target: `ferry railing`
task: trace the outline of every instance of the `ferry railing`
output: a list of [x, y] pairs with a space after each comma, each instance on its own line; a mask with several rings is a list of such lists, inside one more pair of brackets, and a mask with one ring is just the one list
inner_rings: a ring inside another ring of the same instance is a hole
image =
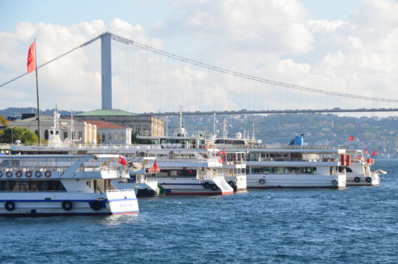
[[199, 164], [214, 163], [218, 163], [222, 164], [219, 161], [219, 159], [157, 159], [158, 166], [161, 166], [162, 164], [177, 163], [186, 163]]
[[307, 145], [297, 146], [299, 145], [239, 145], [221, 144], [217, 144], [217, 148], [235, 149], [310, 149], [325, 150], [346, 149], [346, 147], [341, 145], [335, 146]]

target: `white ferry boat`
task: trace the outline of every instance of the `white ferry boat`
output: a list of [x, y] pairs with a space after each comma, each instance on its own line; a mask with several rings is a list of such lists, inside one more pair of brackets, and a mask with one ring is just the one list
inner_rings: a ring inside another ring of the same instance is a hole
[[345, 149], [310, 146], [306, 146], [302, 145], [302, 136], [298, 136], [289, 143], [289, 146], [273, 146], [259, 145], [252, 140], [237, 138], [221, 138], [214, 141], [216, 147], [232, 150], [237, 150], [242, 148], [248, 151], [246, 163], [246, 167], [247, 189], [256, 188], [260, 189], [269, 188], [346, 188], [346, 178], [344, 168], [339, 171], [341, 165], [340, 161], [333, 158], [335, 155], [345, 154]]
[[116, 155], [10, 155], [1, 155], [0, 160], [0, 216], [43, 216], [66, 215], [100, 215], [131, 214], [140, 212], [134, 190], [118, 190], [111, 184], [114, 179], [130, 178], [127, 169], [122, 165], [123, 157]]
[[148, 151], [148, 155], [156, 157], [160, 171], [153, 177], [165, 190], [165, 195], [224, 195], [233, 194], [234, 190], [232, 186], [225, 180], [224, 170], [218, 170], [223, 167], [221, 158], [218, 155], [219, 149], [193, 149], [171, 148], [164, 149], [160, 149]]
[[248, 188], [346, 188], [346, 178], [345, 171], [339, 173], [340, 161], [332, 158], [335, 153], [345, 153], [345, 149], [317, 147], [296, 146], [276, 147], [258, 146], [255, 148], [251, 148], [246, 162], [247, 166], [247, 182]]
[[[152, 182], [162, 187], [165, 195], [224, 195], [231, 194], [235, 191], [225, 179], [223, 170], [219, 170], [222, 168], [222, 161], [219, 155], [219, 149], [207, 149], [172, 147], [163, 147], [159, 145], [147, 145], [145, 146], [130, 146], [127, 148], [118, 147], [114, 146], [106, 149], [107, 153], [117, 152], [123, 155], [128, 159], [133, 159], [141, 157], [151, 157], [156, 159], [156, 166], [159, 172], [146, 174], [146, 183]], [[102, 152], [101, 148], [97, 148], [89, 150], [89, 153], [98, 152]]]
[[157, 181], [147, 178], [150, 176], [152, 176], [160, 171], [157, 165], [156, 158], [152, 157], [136, 157], [138, 158], [128, 159], [126, 164], [129, 170], [130, 178], [128, 179], [116, 180], [112, 182], [115, 187], [119, 189], [135, 189], [137, 197], [145, 197], [164, 196], [164, 189]]

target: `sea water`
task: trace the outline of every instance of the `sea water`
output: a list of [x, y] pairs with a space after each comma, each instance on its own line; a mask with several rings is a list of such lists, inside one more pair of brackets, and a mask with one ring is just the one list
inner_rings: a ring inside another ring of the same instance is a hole
[[140, 213], [135, 215], [99, 217], [0, 218], [0, 263], [7, 263], [398, 263], [398, 160], [377, 160], [372, 169], [382, 168], [387, 171], [387, 175], [382, 176], [380, 187], [348, 187], [343, 190], [315, 189], [283, 189], [250, 191], [226, 196], [188, 196], [145, 198], [139, 199]]

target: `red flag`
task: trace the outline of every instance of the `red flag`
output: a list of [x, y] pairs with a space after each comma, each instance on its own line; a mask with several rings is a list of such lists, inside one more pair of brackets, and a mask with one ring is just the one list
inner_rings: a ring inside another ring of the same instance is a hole
[[218, 151], [218, 156], [221, 157], [220, 151], [219, 153]]
[[156, 173], [159, 169], [157, 165], [157, 161], [155, 160], [153, 167], [153, 168]]
[[351, 135], [350, 134], [349, 140], [352, 141], [353, 141], [354, 137]]
[[35, 42], [33, 42], [30, 47], [28, 52], [27, 65], [27, 70], [29, 74], [35, 70]]
[[361, 156], [357, 156], [357, 159], [360, 160], [361, 160]]
[[375, 156], [376, 154], [376, 150], [374, 150], [372, 155]]
[[368, 156], [369, 154], [369, 153], [367, 149], [365, 147], [365, 152]]
[[226, 153], [224, 148], [223, 151], [223, 155], [226, 156]]
[[126, 165], [126, 161], [123, 157], [119, 156], [119, 158], [118, 162], [124, 166]]

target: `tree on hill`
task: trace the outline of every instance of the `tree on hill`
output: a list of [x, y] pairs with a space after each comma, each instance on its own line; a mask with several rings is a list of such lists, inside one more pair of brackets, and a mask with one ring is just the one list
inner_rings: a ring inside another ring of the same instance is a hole
[[0, 114], [0, 124], [5, 126], [6, 124], [7, 126], [7, 121], [2, 114], [1, 116]]
[[20, 140], [22, 144], [23, 142], [24, 144], [33, 143], [38, 143], [38, 137], [32, 132], [29, 129], [25, 128], [16, 127], [12, 128], [6, 128], [3, 132], [5, 133], [4, 134], [0, 136], [0, 143], [12, 143], [16, 141], [16, 140]]

